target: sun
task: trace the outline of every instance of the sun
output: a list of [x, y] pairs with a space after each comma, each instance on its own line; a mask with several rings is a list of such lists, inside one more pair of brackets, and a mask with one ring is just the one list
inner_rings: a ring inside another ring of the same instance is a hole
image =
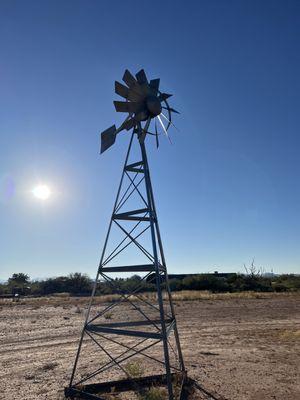
[[50, 188], [46, 185], [42, 184], [35, 187], [32, 191], [33, 195], [37, 198], [41, 200], [46, 200], [50, 197], [51, 193], [51, 192]]

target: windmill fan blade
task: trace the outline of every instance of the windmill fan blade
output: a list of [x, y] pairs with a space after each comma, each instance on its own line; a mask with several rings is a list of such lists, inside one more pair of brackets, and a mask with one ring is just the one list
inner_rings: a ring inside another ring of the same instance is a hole
[[129, 90], [126, 86], [122, 84], [117, 81], [115, 81], [115, 93], [126, 99], [128, 98]]
[[128, 97], [126, 98], [130, 101], [137, 102], [139, 102], [143, 100], [145, 96], [142, 94], [140, 94], [132, 90], [129, 90]]
[[149, 84], [155, 95], [157, 95], [158, 89], [159, 89], [160, 79], [152, 79], [154, 80], [150, 80], [150, 84]]
[[165, 127], [165, 126], [162, 121], [160, 117], [161, 116], [157, 116], [158, 119], [162, 127], [165, 134], [169, 140], [171, 144], [172, 144], [171, 140]]
[[145, 97], [144, 91], [142, 89], [140, 85], [136, 82], [135, 84], [130, 87], [128, 94], [128, 100], [133, 101], [142, 101]]
[[144, 106], [144, 103], [142, 102], [129, 102], [129, 112], [137, 113], [143, 110]]
[[143, 94], [144, 98], [146, 98], [148, 96], [153, 95], [153, 91], [149, 85], [148, 83], [144, 83], [140, 85], [140, 88]]
[[139, 84], [149, 83], [148, 82], [144, 69], [143, 71], [143, 69], [139, 71], [136, 75], [137, 80]]
[[122, 79], [127, 85], [129, 87], [134, 86], [132, 85], [136, 84], [136, 80], [132, 74], [126, 69], [125, 73], [124, 74]]
[[130, 102], [114, 101], [115, 108], [117, 112], [139, 112], [143, 107], [143, 103], [141, 102]]
[[129, 102], [115, 101], [114, 100], [114, 105], [117, 112], [129, 112], [129, 106], [128, 108]]
[[136, 122], [134, 118], [132, 118], [127, 120], [122, 124], [122, 128], [128, 130], [129, 130], [135, 126]]
[[105, 151], [115, 143], [116, 135], [116, 126], [114, 125], [109, 128], [101, 133], [101, 148], [100, 152], [101, 154]]
[[175, 113], [179, 114], [181, 113], [176, 110], [170, 107], [166, 107], [162, 106], [163, 109], [168, 110]]
[[158, 150], [159, 144], [158, 134], [157, 125], [157, 119], [155, 119], [155, 130], [156, 142], [156, 146]]
[[179, 130], [170, 119], [168, 119], [163, 113], [159, 114], [168, 122], [167, 130], [169, 126], [172, 125], [179, 133]]
[[163, 93], [159, 96], [159, 100], [162, 101], [166, 100], [173, 95], [171, 94]]

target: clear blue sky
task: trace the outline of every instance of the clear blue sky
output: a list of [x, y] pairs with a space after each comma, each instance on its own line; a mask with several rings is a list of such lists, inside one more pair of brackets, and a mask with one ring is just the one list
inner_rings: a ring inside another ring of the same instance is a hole
[[[143, 66], [150, 78], [161, 77], [161, 88], [174, 94], [171, 104], [181, 112], [175, 122], [181, 132], [172, 131], [173, 146], [165, 140], [158, 152], [148, 140], [153, 181], [169, 272], [243, 271], [243, 263], [249, 264], [254, 256], [257, 265], [276, 272], [300, 272], [300, 188], [299, 184], [300, 60], [300, 1], [294, 1], [111, 1], [25, 1], [1, 0], [0, 10], [0, 279], [5, 279], [15, 272], [26, 272], [32, 277], [54, 276], [79, 271], [95, 274], [120, 175], [128, 138], [120, 139], [114, 148], [99, 157], [99, 132], [121, 120], [114, 110], [114, 80], [121, 78], [126, 67], [136, 73]], [[53, 197], [42, 204], [28, 192], [39, 182], [45, 182], [53, 188]]]

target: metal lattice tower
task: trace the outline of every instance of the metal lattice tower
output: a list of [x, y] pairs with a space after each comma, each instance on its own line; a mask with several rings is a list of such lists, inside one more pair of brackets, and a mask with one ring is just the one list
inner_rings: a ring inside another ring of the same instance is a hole
[[[137, 100], [136, 93], [144, 87], [144, 93], [148, 93], [146, 97], [139, 97], [144, 109], [139, 108], [135, 113], [131, 110], [125, 122], [132, 133], [114, 206], [81, 336], [69, 386], [64, 390], [67, 398], [103, 399], [103, 393], [115, 393], [132, 392], [132, 399], [136, 398], [134, 393], [141, 392], [154, 385], [164, 387], [169, 400], [182, 399], [182, 389], [186, 376], [168, 278], [166, 264], [157, 216], [148, 163], [145, 142], [151, 121], [162, 114], [161, 102], [166, 102], [168, 114], [174, 109], [169, 107], [165, 97], [169, 95], [158, 92], [159, 79], [148, 82], [143, 70], [136, 75], [137, 80], [130, 74], [130, 87], [121, 95], [127, 96], [125, 104], [130, 104], [128, 97], [132, 96]], [[113, 144], [118, 130], [113, 126], [102, 133], [101, 153]], [[114, 295], [107, 299], [106, 303], [101, 303], [95, 294], [102, 281], [111, 288]], [[114, 279], [121, 276], [127, 277], [133, 274], [140, 274], [134, 278], [134, 286], [125, 288], [121, 279]], [[156, 293], [145, 292], [150, 283], [155, 283]], [[167, 128], [162, 123], [163, 133], [171, 125], [170, 114]], [[129, 82], [127, 70], [122, 80]], [[136, 118], [137, 113], [144, 113], [143, 119]], [[155, 135], [158, 143], [158, 132], [155, 120]], [[133, 85], [137, 88], [134, 93], [130, 91]], [[151, 89], [151, 82], [155, 82], [155, 89]], [[116, 90], [121, 85], [116, 82]], [[118, 263], [123, 257], [124, 263]], [[131, 263], [137, 259], [138, 263]]]

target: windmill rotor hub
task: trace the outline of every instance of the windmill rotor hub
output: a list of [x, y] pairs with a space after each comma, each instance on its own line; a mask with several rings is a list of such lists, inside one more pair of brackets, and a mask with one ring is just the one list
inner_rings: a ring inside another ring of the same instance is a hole
[[151, 116], [157, 116], [162, 112], [162, 108], [160, 100], [155, 96], [148, 96], [146, 100], [146, 104], [147, 108], [150, 113]]
[[134, 119], [139, 122], [144, 121], [146, 121], [149, 117], [149, 113], [146, 107], [145, 109], [144, 109], [139, 112], [135, 114]]

